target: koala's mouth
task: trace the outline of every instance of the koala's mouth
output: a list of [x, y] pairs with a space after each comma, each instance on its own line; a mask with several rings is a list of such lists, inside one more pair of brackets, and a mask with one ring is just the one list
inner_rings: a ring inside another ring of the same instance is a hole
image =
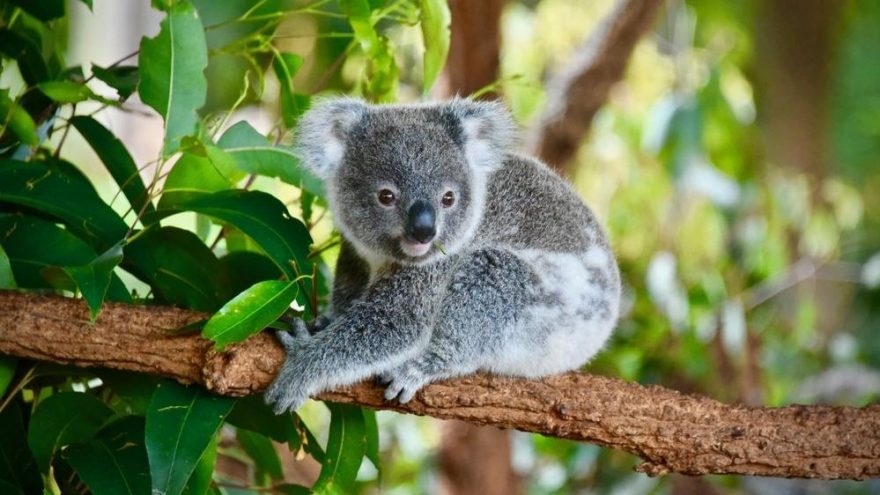
[[419, 257], [423, 256], [429, 252], [432, 246], [432, 242], [431, 241], [423, 243], [406, 239], [401, 239], [400, 246], [403, 253], [411, 257]]

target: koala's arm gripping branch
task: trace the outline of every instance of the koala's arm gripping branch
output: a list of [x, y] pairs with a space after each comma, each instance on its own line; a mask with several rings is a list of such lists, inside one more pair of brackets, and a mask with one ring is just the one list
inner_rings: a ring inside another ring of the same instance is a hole
[[[540, 380], [523, 380], [480, 375], [429, 385], [405, 406], [383, 401], [381, 388], [366, 383], [320, 395], [321, 399], [527, 431], [557, 437], [590, 442], [635, 454], [645, 460], [637, 469], [650, 474], [677, 472], [694, 475], [721, 473], [837, 479], [862, 479], [880, 476], [880, 405], [861, 407], [794, 406], [779, 408], [749, 408], [725, 405], [707, 398], [685, 395], [656, 386], [648, 387], [609, 378], [572, 373]], [[94, 326], [89, 324], [87, 306], [80, 300], [0, 291], [0, 354], [86, 366], [110, 367], [170, 377], [180, 382], [199, 384], [219, 394], [238, 396], [261, 392], [270, 382], [284, 360], [284, 352], [271, 336], [262, 333], [222, 353], [213, 352], [211, 344], [195, 335], [169, 336], [166, 331], [206, 318], [205, 314], [172, 308], [106, 304]]]

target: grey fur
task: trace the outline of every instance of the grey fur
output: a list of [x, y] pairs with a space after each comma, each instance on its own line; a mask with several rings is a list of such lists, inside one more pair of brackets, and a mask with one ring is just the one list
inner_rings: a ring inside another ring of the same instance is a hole
[[[515, 128], [505, 108], [498, 104], [457, 99], [440, 104], [372, 106], [354, 99], [330, 99], [318, 104], [303, 117], [297, 136], [303, 163], [326, 181], [330, 208], [344, 239], [336, 273], [330, 318], [317, 325], [323, 330], [310, 336], [299, 321], [295, 333], [280, 335], [289, 357], [265, 397], [278, 413], [298, 408], [310, 395], [377, 375], [387, 384], [386, 398], [408, 402], [421, 387], [432, 381], [483, 370], [509, 375], [536, 377], [578, 368], [601, 350], [617, 322], [620, 293], [619, 271], [601, 226], [568, 184], [537, 160], [511, 153]], [[417, 200], [430, 201], [437, 212], [437, 237], [425, 255], [408, 254], [401, 239], [407, 209]], [[385, 187], [395, 192], [398, 202], [390, 207], [379, 204], [376, 193]], [[455, 193], [456, 204], [444, 209], [440, 200], [449, 189]]]

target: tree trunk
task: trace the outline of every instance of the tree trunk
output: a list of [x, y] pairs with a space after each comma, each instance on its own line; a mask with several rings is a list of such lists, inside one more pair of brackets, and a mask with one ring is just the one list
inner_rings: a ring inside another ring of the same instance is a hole
[[[880, 404], [861, 408], [799, 405], [776, 408], [729, 406], [705, 397], [684, 395], [668, 389], [578, 373], [569, 373], [537, 380], [518, 379], [480, 374], [428, 385], [407, 405], [384, 401], [382, 390], [370, 381], [319, 395], [318, 399], [507, 428], [573, 440], [586, 441], [637, 455], [645, 460], [636, 470], [652, 475], [674, 472], [691, 475], [733, 474], [834, 479], [863, 479], [880, 476]], [[211, 343], [196, 335], [174, 335], [168, 331], [205, 319], [210, 315], [181, 309], [106, 303], [96, 323], [90, 325], [88, 308], [83, 300], [0, 291], [0, 354], [91, 367], [103, 367], [144, 372], [202, 386], [218, 394], [237, 396], [261, 392], [271, 381], [286, 357], [279, 344], [268, 333], [260, 333], [224, 352], [213, 351]]]
[[[481, 427], [458, 421], [452, 421], [443, 425], [439, 461], [439, 475], [443, 493], [451, 495], [506, 495], [519, 493], [518, 480], [511, 466], [511, 446], [508, 432], [494, 428]], [[449, 54], [436, 92], [444, 97], [470, 95], [496, 81], [500, 62], [500, 18], [506, 0], [450, 0], [449, 5], [451, 13], [451, 41]], [[494, 91], [483, 94], [480, 98], [489, 99], [498, 97]]]
[[622, 78], [631, 54], [642, 35], [650, 29], [657, 13], [663, 4], [663, 0], [619, 0], [612, 12], [607, 17], [575, 52], [563, 71], [551, 78], [547, 85], [547, 101], [540, 119], [540, 124], [529, 137], [529, 151], [540, 158], [564, 176], [571, 176], [571, 168], [576, 152], [588, 133], [594, 115], [604, 104], [612, 87]]

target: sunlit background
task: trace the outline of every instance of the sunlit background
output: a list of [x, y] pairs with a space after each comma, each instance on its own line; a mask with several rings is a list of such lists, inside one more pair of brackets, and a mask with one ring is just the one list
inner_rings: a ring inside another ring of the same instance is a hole
[[[669, 1], [652, 31], [638, 44], [623, 81], [615, 87], [578, 153], [571, 180], [607, 226], [625, 278], [625, 309], [612, 344], [587, 369], [591, 372], [706, 395], [725, 402], [776, 406], [798, 402], [864, 405], [880, 397], [880, 153], [880, 3], [873, 0], [834, 2], [822, 24], [827, 51], [809, 52], [817, 40], [803, 41], [803, 61], [787, 52], [785, 24], [799, 12], [782, 15], [758, 1]], [[510, 107], [527, 134], [538, 125], [546, 94], [545, 81], [562, 67], [613, 6], [612, 0], [510, 0], [502, 16], [501, 76], [493, 88]], [[635, 457], [589, 445], [513, 432], [512, 468], [527, 493], [688, 493], [674, 477], [650, 478], [633, 472]], [[306, 62], [293, 84], [307, 91], [347, 92], [356, 86], [364, 61], [358, 57], [340, 58], [350, 41], [345, 20], [301, 13], [283, 22], [275, 39], [279, 48], [304, 55]], [[96, 1], [93, 12], [72, 1], [68, 63], [107, 65], [135, 51], [142, 35], [155, 35], [161, 17], [144, 2]], [[380, 412], [384, 494], [435, 493], [440, 489], [436, 456], [443, 437], [439, 420]], [[271, 75], [256, 81], [249, 72], [250, 60], [231, 52], [211, 59], [206, 115], [232, 106], [247, 85], [246, 97], [228, 122], [245, 118], [264, 133], [279, 121], [278, 82]], [[162, 141], [162, 120], [135, 100], [126, 112], [108, 108], [96, 117], [125, 140], [147, 179], [164, 172], [154, 166]], [[698, 487], [720, 493], [876, 493], [877, 483], [817, 482], [708, 477]], [[397, 47], [401, 101], [421, 99], [421, 39], [417, 27], [393, 25], [387, 30]], [[78, 163], [95, 161], [94, 179], [104, 200], [112, 200], [115, 190], [85, 143], [73, 134], [63, 153]], [[291, 201], [291, 214], [299, 215], [296, 188], [262, 177], [254, 186]], [[327, 413], [320, 403], [310, 403], [302, 415], [316, 432], [326, 431]], [[228, 29], [249, 29], [239, 25], [209, 30], [209, 48], [222, 51]], [[377, 471], [365, 462], [360, 474], [366, 492], [375, 492]], [[331, 235], [332, 219], [326, 216], [312, 232], [318, 244]], [[195, 229], [195, 216], [180, 215], [174, 221]], [[15, 83], [13, 75], [2, 75], [4, 88]], [[216, 126], [227, 116], [217, 113]]]

